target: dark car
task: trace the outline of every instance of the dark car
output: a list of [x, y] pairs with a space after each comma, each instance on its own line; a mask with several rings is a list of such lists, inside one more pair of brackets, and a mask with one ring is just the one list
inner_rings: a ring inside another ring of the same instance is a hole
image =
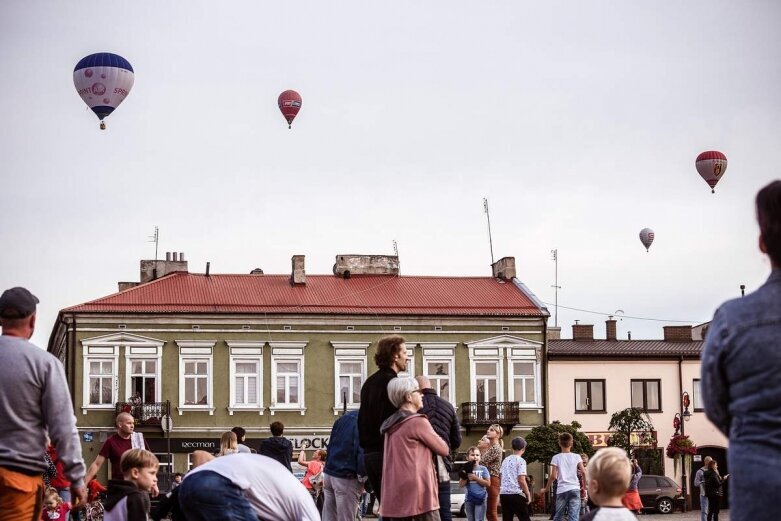
[[655, 475], [643, 475], [640, 479], [638, 485], [638, 490], [644, 509], [653, 509], [662, 514], [669, 514], [673, 512], [682, 490], [675, 481], [665, 476]]

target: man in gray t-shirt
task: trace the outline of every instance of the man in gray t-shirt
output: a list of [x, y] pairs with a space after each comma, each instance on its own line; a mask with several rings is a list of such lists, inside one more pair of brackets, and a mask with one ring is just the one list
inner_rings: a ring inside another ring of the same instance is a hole
[[62, 364], [55, 357], [29, 342], [35, 328], [37, 298], [24, 288], [16, 287], [5, 291], [0, 298], [0, 324], [2, 331], [0, 338], [0, 431], [0, 510], [5, 519], [39, 519], [41, 514], [41, 498], [43, 494], [43, 472], [48, 469], [44, 459], [47, 432], [63, 465], [64, 477], [71, 481], [72, 498], [86, 503], [85, 471], [72, 403]]

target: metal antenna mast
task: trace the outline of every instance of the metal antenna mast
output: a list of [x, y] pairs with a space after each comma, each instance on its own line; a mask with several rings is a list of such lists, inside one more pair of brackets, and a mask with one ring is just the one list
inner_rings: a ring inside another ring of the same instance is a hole
[[159, 260], [158, 259], [158, 255], [159, 235], [159, 230], [158, 226], [155, 226], [154, 236], [149, 236], [149, 242], [154, 242], [155, 244], [155, 261]]
[[558, 307], [557, 300], [558, 290], [562, 287], [558, 285], [557, 277], [558, 257], [557, 252], [559, 251], [556, 249], [551, 250], [552, 258], [554, 262], [555, 270], [555, 274], [554, 285], [552, 286], [555, 290], [555, 311], [554, 318], [555, 316], [554, 325], [556, 327], [558, 327], [557, 319], [558, 311]]
[[494, 263], [494, 256], [492, 244], [492, 238], [490, 220], [490, 216], [487, 198], [483, 198], [483, 202], [484, 210], [487, 216], [488, 229], [489, 237], [489, 243], [491, 255], [491, 260], [492, 266]]

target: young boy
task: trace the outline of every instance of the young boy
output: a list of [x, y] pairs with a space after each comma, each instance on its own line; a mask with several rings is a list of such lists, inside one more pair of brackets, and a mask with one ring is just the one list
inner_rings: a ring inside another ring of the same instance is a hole
[[544, 494], [550, 488], [554, 480], [558, 480], [555, 499], [555, 514], [554, 521], [562, 521], [566, 510], [568, 513], [568, 521], [578, 521], [581, 507], [580, 486], [578, 478], [578, 472], [585, 474], [585, 469], [579, 455], [571, 452], [573, 438], [570, 433], [564, 432], [559, 435], [559, 444], [561, 451], [552, 458], [550, 475], [546, 487], [540, 491]]
[[487, 487], [490, 486], [490, 475], [487, 468], [479, 464], [481, 454], [478, 447], [473, 446], [468, 449], [467, 454], [468, 462], [462, 469], [459, 474], [459, 485], [466, 488], [464, 507], [465, 512], [469, 521], [484, 521], [485, 517], [486, 507]]
[[530, 521], [529, 506], [531, 496], [527, 482], [527, 473], [526, 462], [523, 456], [527, 444], [523, 437], [517, 437], [512, 440], [513, 455], [509, 456], [502, 461], [500, 476], [500, 498], [503, 520], [512, 520], [517, 516], [520, 521]]
[[141, 449], [131, 449], [123, 454], [120, 461], [121, 470], [123, 474], [124, 480], [109, 480], [107, 498], [105, 502], [105, 508], [104, 521], [147, 521], [151, 505], [150, 501], [149, 492], [157, 482], [158, 459], [151, 452]]
[[591, 459], [587, 467], [586, 477], [588, 484], [589, 497], [598, 507], [582, 517], [580, 521], [636, 521], [637, 519], [622, 503], [622, 499], [627, 489], [632, 473], [632, 464], [622, 449], [614, 447], [607, 447], [599, 450]]

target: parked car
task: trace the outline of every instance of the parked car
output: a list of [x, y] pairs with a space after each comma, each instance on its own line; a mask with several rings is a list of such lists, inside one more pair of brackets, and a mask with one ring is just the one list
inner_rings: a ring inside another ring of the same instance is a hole
[[664, 514], [669, 514], [673, 512], [676, 504], [681, 496], [682, 489], [676, 482], [666, 476], [654, 475], [643, 475], [640, 479], [638, 485], [638, 490], [644, 509], [653, 509], [658, 512]]
[[458, 481], [451, 481], [450, 485], [451, 499], [451, 513], [456, 516], [462, 517], [466, 517], [464, 504], [466, 489], [460, 486]]

